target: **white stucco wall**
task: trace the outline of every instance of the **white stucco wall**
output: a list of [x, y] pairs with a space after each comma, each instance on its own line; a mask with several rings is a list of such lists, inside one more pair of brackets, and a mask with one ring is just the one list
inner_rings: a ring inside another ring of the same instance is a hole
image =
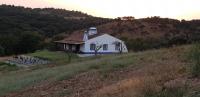
[[80, 47], [80, 51], [84, 52], [85, 50], [85, 44], [81, 44]]
[[81, 51], [83, 52], [96, 52], [93, 50], [91, 51], [90, 48], [90, 44], [93, 44], [91, 43], [98, 45], [108, 44], [108, 50], [103, 50], [103, 46], [98, 52], [105, 53], [111, 53], [109, 52], [115, 53], [119, 52], [119, 50], [115, 50], [115, 46], [114, 42], [121, 42], [122, 44], [123, 49], [122, 52], [128, 52], [127, 48], [123, 41], [120, 40], [114, 37], [107, 34], [103, 34], [103, 35], [96, 37], [86, 41], [85, 44], [86, 45], [81, 46]]

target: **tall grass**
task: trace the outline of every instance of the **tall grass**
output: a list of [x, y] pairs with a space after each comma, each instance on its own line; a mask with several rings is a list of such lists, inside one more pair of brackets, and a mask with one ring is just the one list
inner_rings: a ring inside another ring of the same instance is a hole
[[199, 76], [200, 76], [200, 43], [197, 43], [194, 45], [193, 46], [191, 49], [190, 53], [189, 54], [189, 58], [192, 62], [191, 69], [192, 75], [196, 77]]
[[74, 54], [68, 54], [64, 52], [56, 52], [45, 50], [41, 50], [43, 51], [37, 51], [34, 53], [27, 54], [30, 56], [37, 57], [38, 57], [38, 58], [50, 60], [53, 64], [64, 65], [62, 64], [70, 63], [72, 58], [72, 60], [79, 59], [77, 58], [79, 57]]

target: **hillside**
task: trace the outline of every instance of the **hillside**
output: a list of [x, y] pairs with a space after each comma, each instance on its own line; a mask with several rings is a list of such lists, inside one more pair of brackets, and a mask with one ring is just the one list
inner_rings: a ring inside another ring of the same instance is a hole
[[114, 22], [101, 25], [97, 27], [99, 33], [108, 33], [119, 38], [120, 38], [126, 42], [129, 48], [129, 50], [141, 50], [153, 48], [168, 47], [173, 45], [186, 44], [194, 42], [200, 40], [200, 20], [184, 21], [186, 20], [179, 21], [179, 20], [164, 18], [155, 17], [151, 17], [151, 18], [138, 19], [132, 20], [122, 21], [124, 20], [117, 20]]
[[[71, 11], [62, 9], [46, 8], [42, 9], [38, 8], [33, 9], [31, 8], [26, 8], [18, 6], [4, 5], [0, 5], [0, 56], [2, 55], [6, 55], [23, 53], [32, 52], [39, 49], [44, 48], [48, 48], [49, 43], [46, 43], [46, 40], [53, 37], [58, 34], [63, 33], [68, 34], [76, 30], [87, 28], [91, 26], [95, 26], [107, 23], [113, 20], [110, 19], [95, 17], [86, 14], [81, 12], [75, 11]], [[25, 40], [24, 37], [29, 37]], [[25, 48], [24, 50], [24, 47], [31, 47], [29, 48]]]
[[[200, 79], [196, 77], [191, 77], [190, 69], [191, 65], [191, 61], [187, 58], [187, 54], [189, 53], [192, 48], [191, 44], [186, 46], [182, 46], [170, 48], [166, 49], [152, 50], [142, 52], [125, 54], [119, 55], [113, 55], [92, 57], [78, 61], [74, 61], [66, 65], [52, 66], [53, 65], [46, 66], [42, 68], [31, 68], [23, 70], [14, 71], [2, 74], [0, 81], [0, 95], [6, 95], [6, 97], [41, 97], [39, 96], [47, 97], [51, 96], [52, 97], [199, 97], [200, 91]], [[58, 55], [55, 52], [54, 57]], [[34, 53], [33, 55], [39, 55]], [[43, 56], [45, 54], [40, 54]]]
[[[129, 50], [138, 51], [149, 49], [159, 48], [164, 47], [169, 47], [174, 45], [189, 44], [198, 41], [200, 41], [200, 20], [195, 20], [187, 21], [183, 20], [181, 21], [174, 19], [163, 18], [157, 17], [152, 17], [148, 18], [139, 19], [127, 20], [122, 20], [116, 19], [115, 21], [105, 24], [97, 26], [98, 33], [107, 33], [119, 38], [125, 41]], [[84, 32], [84, 30], [80, 30], [82, 31], [76, 31], [71, 34], [77, 35]]]
[[[62, 9], [46, 8], [42, 9], [38, 8], [33, 9], [31, 8], [26, 8], [18, 6], [2, 5], [0, 7], [0, 24], [1, 30], [0, 34], [9, 34], [7, 33], [14, 34], [19, 34], [21, 30], [22, 31], [35, 31], [40, 33], [46, 37], [55, 35], [59, 33], [66, 32], [70, 33], [72, 31], [98, 25], [103, 24], [110, 21], [109, 20], [109, 19], [94, 17], [81, 12], [75, 11], [71, 11]], [[80, 19], [76, 19], [76, 17], [80, 17]], [[69, 19], [66, 18], [71, 18]]]
[[108, 33], [121, 39], [125, 41], [130, 51], [138, 51], [157, 48], [166, 47], [170, 47], [174, 45], [189, 44], [200, 40], [200, 21], [198, 20], [185, 21], [185, 20], [180, 21], [178, 20], [165, 18], [155, 17], [140, 19], [125, 20], [115, 19], [116, 20], [90, 16], [81, 12], [75, 11], [71, 11], [62, 9], [46, 8], [42, 9], [38, 8], [33, 9], [31, 8], [26, 8], [18, 6], [2, 5], [0, 7], [0, 56], [26, 53], [33, 52], [40, 49], [55, 49], [52, 41], [61, 39], [70, 34], [79, 34], [85, 32], [83, 31], [92, 26], [96, 26], [99, 33]]

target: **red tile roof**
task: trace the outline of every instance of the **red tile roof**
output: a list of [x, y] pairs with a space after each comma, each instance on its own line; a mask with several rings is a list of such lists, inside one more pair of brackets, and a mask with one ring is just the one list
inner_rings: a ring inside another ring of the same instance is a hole
[[[84, 31], [77, 31], [75, 32], [74, 32], [67, 37], [62, 40], [58, 41], [54, 41], [58, 43], [62, 43], [75, 44], [83, 44], [84, 43], [83, 39], [84, 35]], [[88, 36], [88, 39], [91, 39], [101, 35], [103, 34], [94, 34], [96, 35], [92, 35]]]

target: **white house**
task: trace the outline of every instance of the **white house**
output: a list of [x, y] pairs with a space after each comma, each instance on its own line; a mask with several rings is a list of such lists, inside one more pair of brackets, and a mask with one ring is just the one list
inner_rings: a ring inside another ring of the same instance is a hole
[[124, 41], [121, 40], [108, 34], [98, 33], [97, 34], [97, 29], [95, 27], [91, 27], [91, 28], [83, 33], [77, 32], [76, 32], [64, 39], [59, 41], [55, 41], [56, 44], [58, 49], [60, 50], [69, 51], [77, 53], [86, 54], [104, 54], [119, 53], [123, 53], [128, 52], [127, 48], [124, 42]]

